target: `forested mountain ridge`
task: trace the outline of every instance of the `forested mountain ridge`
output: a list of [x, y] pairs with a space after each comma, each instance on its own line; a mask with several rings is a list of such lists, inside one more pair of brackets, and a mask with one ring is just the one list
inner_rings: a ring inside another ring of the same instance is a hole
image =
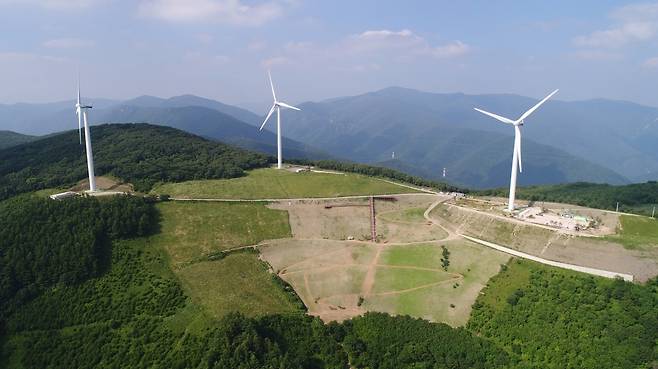
[[[143, 96], [123, 102], [100, 99], [88, 99], [94, 108], [90, 115], [90, 125], [113, 123], [145, 123], [169, 126], [209, 139], [272, 155], [276, 153], [276, 135], [267, 130], [259, 131], [256, 126], [262, 118], [246, 110], [212, 100], [190, 95], [183, 95], [165, 99], [149, 96]], [[45, 104], [26, 104], [0, 105], [0, 130], [5, 128], [18, 132], [37, 135], [51, 134], [75, 128], [78, 124], [74, 109], [75, 101]], [[324, 152], [286, 137], [284, 131], [283, 144], [283, 155], [288, 158], [327, 159], [332, 157]]]
[[[514, 118], [535, 103], [537, 99], [507, 94], [476, 95], [431, 93], [396, 87], [392, 87], [361, 95], [300, 104], [303, 111], [285, 115], [283, 155], [290, 158], [327, 159], [327, 155], [364, 163], [386, 163], [394, 150], [397, 159], [405, 164], [390, 162], [393, 167], [438, 180], [445, 166], [448, 173], [446, 181], [479, 189], [505, 185], [511, 155], [512, 133], [510, 128], [473, 111], [474, 106]], [[525, 173], [519, 179], [521, 185], [552, 184], [581, 181], [616, 184], [658, 179], [658, 154], [654, 144], [658, 138], [658, 108], [620, 101], [597, 99], [571, 102], [551, 100], [529, 121], [524, 130], [523, 156]], [[272, 154], [276, 151], [272, 132], [258, 132], [256, 128], [263, 118], [245, 109], [189, 94], [166, 99], [150, 96], [144, 96], [124, 101], [89, 99], [95, 106], [91, 122], [142, 122], [168, 125], [185, 129], [176, 116], [189, 114], [179, 108], [201, 109], [193, 115], [198, 122], [185, 118], [192, 133]], [[76, 127], [70, 102], [48, 104], [20, 104], [0, 106], [0, 128], [31, 134], [45, 134]], [[239, 135], [213, 132], [213, 136], [206, 136], [203, 131], [210, 127], [221, 127], [227, 116], [245, 125]], [[224, 114], [221, 119], [208, 110]]]
[[0, 131], [0, 149], [2, 149], [13, 146], [32, 141], [38, 138], [34, 136], [25, 135], [18, 133], [10, 131]]
[[[301, 111], [286, 118], [286, 135], [334, 154], [340, 152], [345, 159], [371, 163], [389, 160], [393, 151], [398, 159], [437, 180], [445, 167], [448, 173], [447, 180], [470, 187], [481, 188], [503, 186], [509, 179], [513, 134], [510, 127], [476, 112], [473, 108], [478, 107], [514, 118], [537, 102], [533, 99], [511, 95], [486, 95], [436, 94], [401, 88], [389, 88], [360, 95], [300, 104]], [[520, 185], [565, 183], [579, 181], [620, 184], [628, 183], [627, 177], [641, 176], [643, 169], [633, 169], [619, 158], [610, 158], [610, 147], [621, 146], [619, 151], [647, 159], [647, 167], [658, 168], [658, 162], [648, 147], [625, 150], [629, 143], [612, 132], [594, 125], [601, 116], [595, 108], [579, 108], [591, 106], [586, 102], [573, 102], [549, 101], [524, 126], [523, 156], [524, 172], [519, 178]], [[577, 124], [581, 126], [575, 135], [569, 128]], [[638, 118], [637, 127], [647, 118]], [[621, 113], [608, 114], [612, 117], [619, 117]], [[592, 119], [586, 119], [592, 109]], [[626, 131], [638, 131], [631, 126]], [[573, 116], [580, 118], [576, 123]]]
[[[103, 110], [97, 111], [92, 118], [93, 122], [116, 123], [147, 123], [167, 126], [178, 129], [209, 139], [272, 155], [276, 155], [276, 134], [266, 130], [260, 131], [253, 126], [215, 109], [202, 106], [140, 106], [126, 104]], [[309, 146], [285, 137], [285, 131], [282, 140], [283, 156], [288, 158], [328, 159], [329, 155]]]
[[[534, 201], [546, 201], [572, 204], [600, 209], [615, 210], [619, 202], [619, 211], [648, 215], [652, 215], [652, 206], [658, 205], [658, 182], [654, 181], [618, 186], [604, 184], [582, 183], [575, 183], [556, 185], [522, 187], [517, 189], [517, 197], [523, 199]], [[476, 194], [487, 196], [507, 196], [508, 192], [506, 188], [478, 191]]]
[[[205, 139], [172, 128], [145, 124], [112, 124], [92, 127], [91, 134], [97, 175], [110, 174], [134, 184], [137, 190], [146, 191], [157, 181], [168, 181], [172, 182], [196, 179], [231, 178], [243, 175], [245, 170], [267, 166], [270, 159], [266, 156]], [[86, 177], [87, 170], [84, 146], [79, 144], [78, 130], [50, 136], [40, 140], [0, 150], [0, 200], [20, 193], [60, 186], [69, 186]]]

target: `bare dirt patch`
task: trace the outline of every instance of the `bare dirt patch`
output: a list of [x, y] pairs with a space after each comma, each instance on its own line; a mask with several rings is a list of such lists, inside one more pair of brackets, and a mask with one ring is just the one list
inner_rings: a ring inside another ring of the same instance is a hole
[[[655, 249], [649, 250], [629, 250], [619, 244], [599, 238], [591, 237], [579, 237], [553, 230], [523, 223], [517, 220], [501, 218], [481, 212], [476, 212], [450, 205], [439, 205], [431, 214], [432, 218], [448, 229], [456, 233], [464, 234], [506, 246], [519, 251], [556, 261], [635, 275], [635, 280], [644, 281], [658, 274], [658, 253]], [[608, 225], [612, 225], [614, 218], [601, 213]], [[597, 210], [591, 210], [592, 214], [598, 214]]]
[[[133, 185], [129, 183], [124, 182], [112, 177], [106, 176], [97, 176], [96, 179], [96, 186], [98, 190], [108, 191], [123, 192], [134, 192]], [[89, 182], [88, 178], [85, 178], [69, 189], [71, 191], [75, 191], [77, 192], [89, 190]]]
[[[449, 242], [444, 245], [452, 252], [451, 265], [447, 271], [442, 268], [440, 261], [442, 250], [439, 243], [411, 245], [372, 243], [352, 241], [312, 240], [289, 239], [273, 241], [259, 247], [262, 259], [268, 262], [279, 276], [291, 284], [309, 309], [309, 313], [326, 321], [343, 320], [371, 311], [380, 311], [395, 314], [408, 314], [436, 321], [443, 321], [456, 326], [466, 323], [472, 304], [487, 280], [499, 270], [499, 266], [509, 258], [504, 254], [466, 242]], [[437, 295], [446, 297], [441, 304], [436, 304]]]
[[[285, 201], [273, 203], [268, 207], [275, 209], [287, 210], [289, 214], [289, 220], [294, 238], [304, 239], [365, 240], [370, 239], [370, 212], [368, 198], [352, 199]], [[444, 239], [448, 235], [440, 228], [423, 219], [407, 219], [403, 216], [398, 216], [411, 209], [425, 209], [435, 200], [436, 196], [425, 194], [395, 196], [395, 201], [375, 200], [375, 208], [377, 224], [377, 233], [381, 242], [402, 243], [437, 240]]]

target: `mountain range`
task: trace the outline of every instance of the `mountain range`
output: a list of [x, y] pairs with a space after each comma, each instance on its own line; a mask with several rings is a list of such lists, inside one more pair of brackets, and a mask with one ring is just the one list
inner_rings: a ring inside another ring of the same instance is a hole
[[[330, 157], [386, 166], [412, 174], [476, 188], [501, 187], [508, 183], [514, 131], [509, 127], [474, 111], [475, 106], [513, 119], [535, 103], [536, 99], [509, 94], [478, 95], [431, 93], [396, 87], [359, 95], [299, 104], [302, 112], [284, 113], [284, 157], [319, 159]], [[570, 102], [551, 100], [526, 121], [523, 131], [523, 172], [519, 178], [520, 185], [550, 184], [580, 181], [617, 184], [655, 180], [658, 174], [658, 109], [627, 102], [600, 99]], [[208, 138], [271, 154], [277, 150], [274, 132], [257, 130], [263, 118], [247, 110], [213, 100], [190, 95], [183, 95], [166, 99], [148, 96], [122, 101], [103, 99], [89, 99], [95, 108], [91, 115], [92, 124], [111, 122], [146, 122], [174, 127]], [[75, 128], [74, 102], [0, 105], [0, 128], [26, 134], [39, 135]], [[446, 168], [446, 177], [441, 176]]]
[[[184, 95], [166, 99], [149, 96], [143, 96], [122, 102], [105, 99], [89, 99], [88, 103], [94, 107], [90, 114], [90, 124], [95, 125], [106, 123], [152, 123], [179, 129], [210, 139], [269, 154], [276, 154], [276, 135], [268, 130], [259, 131], [254, 126], [261, 117], [243, 109], [211, 100], [189, 95]], [[76, 128], [77, 120], [73, 109], [75, 105], [73, 101], [45, 104], [28, 104], [0, 105], [0, 129], [36, 135], [44, 135]], [[306, 145], [284, 137], [283, 142], [284, 157], [291, 158], [328, 159], [332, 156]]]

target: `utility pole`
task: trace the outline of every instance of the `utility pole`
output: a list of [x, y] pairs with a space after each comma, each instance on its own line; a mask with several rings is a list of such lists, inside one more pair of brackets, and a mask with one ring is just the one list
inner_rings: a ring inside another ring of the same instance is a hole
[[616, 205], [616, 212], [619, 212], [619, 202], [617, 202]]
[[652, 215], [652, 216], [650, 217], [655, 218], [655, 214], [656, 206], [653, 206]]

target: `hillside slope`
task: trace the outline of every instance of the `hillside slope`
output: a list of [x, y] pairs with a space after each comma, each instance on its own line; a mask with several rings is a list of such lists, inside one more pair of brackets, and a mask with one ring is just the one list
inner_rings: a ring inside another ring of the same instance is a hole
[[[255, 126], [262, 118], [246, 110], [212, 100], [190, 95], [184, 95], [165, 99], [149, 96], [143, 96], [123, 102], [103, 99], [88, 99], [94, 108], [90, 115], [90, 125], [110, 123], [148, 123], [168, 126], [210, 139], [236, 145], [245, 149], [253, 150], [272, 155], [276, 153], [276, 135], [266, 130], [260, 132]], [[75, 102], [71, 101], [43, 104], [26, 104], [0, 105], [0, 129], [7, 129], [25, 134], [45, 135], [76, 128], [77, 122], [74, 111]], [[329, 155], [319, 150], [299, 142], [286, 138], [284, 131], [283, 146], [283, 153], [286, 158], [329, 159]]]
[[[138, 190], [148, 190], [154, 184], [160, 181], [174, 182], [193, 179], [212, 178], [231, 178], [243, 175], [245, 169], [249, 169], [268, 166], [268, 157], [204, 139], [172, 128], [143, 124], [115, 124], [92, 127], [91, 131], [96, 169], [96, 175], [110, 174], [133, 183]], [[0, 199], [6, 198], [15, 194], [58, 186], [71, 185], [87, 176], [87, 172], [84, 146], [79, 145], [77, 131], [69, 131], [36, 141], [6, 149], [0, 151]]]
[[[146, 123], [162, 125], [171, 127], [213, 140], [235, 145], [245, 149], [257, 151], [272, 155], [276, 155], [276, 135], [266, 130], [260, 131], [253, 126], [214, 109], [198, 106], [168, 107], [149, 107], [122, 105], [113, 108], [97, 111], [93, 118], [93, 122], [116, 123]], [[284, 158], [326, 159], [329, 155], [301, 143], [284, 137], [282, 142]]]
[[0, 131], [0, 149], [6, 148], [35, 140], [37, 137], [22, 134], [10, 131]]

